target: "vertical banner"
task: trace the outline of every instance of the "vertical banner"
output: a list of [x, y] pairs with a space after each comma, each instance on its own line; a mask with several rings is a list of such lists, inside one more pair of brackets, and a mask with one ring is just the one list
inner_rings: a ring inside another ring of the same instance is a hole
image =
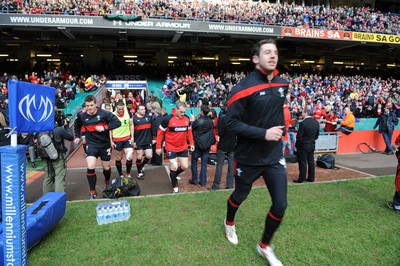
[[0, 147], [1, 159], [1, 172], [2, 194], [2, 226], [3, 256], [4, 260], [2, 264], [0, 259], [0, 265], [28, 265], [27, 248], [27, 238], [26, 223], [27, 219], [26, 214], [26, 157], [25, 153], [26, 149], [25, 145], [19, 145], [15, 147], [11, 146], [6, 146]]
[[54, 120], [55, 92], [55, 88], [46, 86], [13, 80], [9, 80], [8, 84], [9, 94], [9, 105], [10, 127], [11, 129], [15, 129], [19, 133], [33, 133], [38, 132], [53, 131], [54, 127]]
[[[26, 149], [26, 145], [17, 145], [16, 134], [11, 134], [11, 146], [6, 146], [0, 147], [1, 165], [2, 217], [3, 221], [2, 225], [3, 229], [3, 255], [4, 261], [0, 264], [9, 266], [16, 265], [28, 265], [27, 251], [26, 214], [26, 157], [25, 153]], [[14, 80], [8, 80], [9, 98], [9, 104], [10, 128], [17, 133], [30, 133], [50, 131], [54, 131], [54, 116], [55, 88]]]

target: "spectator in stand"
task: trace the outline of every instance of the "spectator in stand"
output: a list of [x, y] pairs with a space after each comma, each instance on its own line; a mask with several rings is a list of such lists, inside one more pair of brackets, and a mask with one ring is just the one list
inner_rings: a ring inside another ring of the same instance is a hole
[[195, 87], [192, 92], [191, 95], [191, 107], [197, 107], [199, 103], [199, 95], [197, 89], [198, 91], [197, 87]]
[[177, 91], [176, 89], [176, 93], [179, 98], [179, 102], [186, 103], [187, 97], [187, 95], [184, 87], [179, 88]]
[[387, 155], [393, 155], [394, 153], [392, 149], [392, 144], [391, 144], [393, 132], [395, 127], [398, 123], [399, 121], [394, 112], [393, 112], [387, 107], [385, 107], [384, 110], [383, 114], [379, 115], [377, 120], [373, 128], [374, 130], [377, 126], [380, 134], [381, 133], [385, 143], [386, 147], [383, 153]]
[[338, 119], [339, 119], [336, 115], [335, 110], [329, 105], [330, 106], [326, 106], [325, 110], [327, 111], [327, 115], [325, 117], [325, 123], [324, 132], [335, 132], [337, 131], [337, 127]]
[[85, 92], [89, 92], [96, 89], [95, 80], [94, 82], [94, 77], [95, 76], [91, 75], [84, 81], [84, 88]]
[[348, 135], [353, 132], [355, 124], [355, 118], [349, 107], [345, 107], [344, 110], [344, 115], [343, 119], [341, 119], [340, 127], [338, 130], [342, 132], [347, 135]]
[[[171, 96], [171, 92], [167, 85], [163, 85], [163, 87], [161, 91], [162, 91], [163, 95], [162, 101], [163, 100], [165, 99], [163, 98], [170, 98]], [[172, 82], [171, 85], [172, 87]]]
[[[210, 113], [210, 108], [202, 104], [199, 117], [192, 123], [192, 129], [195, 146], [195, 149], [192, 153], [191, 164], [191, 168], [192, 176], [190, 181], [189, 179], [189, 183], [193, 185], [197, 185], [198, 184], [205, 188], [207, 180], [207, 164], [209, 155], [210, 147], [215, 144], [216, 141], [214, 133], [214, 127], [213, 122], [210, 118], [208, 114]], [[201, 160], [201, 166], [200, 177], [199, 179], [197, 168], [197, 164], [199, 157]]]
[[65, 109], [68, 104], [66, 99], [62, 93], [61, 89], [57, 88], [56, 91], [56, 95], [55, 104], [58, 110], [61, 109]]

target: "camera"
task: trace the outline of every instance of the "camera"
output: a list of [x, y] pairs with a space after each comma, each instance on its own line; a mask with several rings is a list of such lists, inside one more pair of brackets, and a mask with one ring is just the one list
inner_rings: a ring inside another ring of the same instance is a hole
[[57, 111], [55, 114], [55, 122], [56, 126], [61, 126], [68, 125], [69, 123], [69, 119], [70, 118], [67, 118], [72, 116], [72, 114], [66, 114], [62, 111]]

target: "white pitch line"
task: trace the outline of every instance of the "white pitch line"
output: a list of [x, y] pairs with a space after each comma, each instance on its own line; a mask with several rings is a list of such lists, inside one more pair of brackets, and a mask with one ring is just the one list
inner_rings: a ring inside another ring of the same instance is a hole
[[368, 173], [357, 170], [351, 168], [345, 167], [347, 166], [342, 166], [338, 165], [338, 167], [353, 171], [363, 174], [365, 174], [371, 177], [375, 177], [377, 176]]

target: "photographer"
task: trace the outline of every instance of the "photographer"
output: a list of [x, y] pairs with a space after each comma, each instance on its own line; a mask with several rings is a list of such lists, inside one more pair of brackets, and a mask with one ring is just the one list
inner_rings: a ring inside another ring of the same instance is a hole
[[45, 175], [43, 185], [43, 194], [46, 194], [48, 192], [64, 192], [65, 188], [66, 166], [66, 155], [67, 149], [64, 144], [64, 140], [72, 141], [74, 139], [71, 128], [69, 126], [69, 119], [65, 116], [59, 113], [60, 114], [56, 114], [55, 121], [55, 127], [53, 133], [53, 142], [58, 154], [58, 158], [54, 160], [48, 158], [44, 160], [45, 166]]

